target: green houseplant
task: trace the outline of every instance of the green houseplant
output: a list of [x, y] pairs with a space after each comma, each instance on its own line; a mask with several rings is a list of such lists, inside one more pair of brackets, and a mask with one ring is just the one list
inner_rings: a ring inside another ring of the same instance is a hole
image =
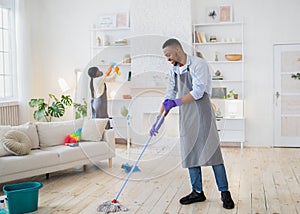
[[73, 103], [73, 105], [75, 109], [75, 117], [76, 119], [87, 116], [87, 104], [86, 99], [83, 98], [83, 104], [79, 103]]
[[291, 76], [292, 78], [300, 80], [300, 73], [295, 73], [297, 74], [292, 74]]
[[84, 99], [84, 104], [74, 103], [70, 96], [71, 95], [61, 95], [61, 98], [59, 99], [54, 95], [49, 93], [49, 97], [47, 102], [46, 104], [45, 99], [41, 98], [36, 99], [36, 98], [31, 99], [28, 104], [31, 108], [35, 108], [36, 109], [33, 114], [34, 119], [38, 121], [45, 119], [45, 121], [50, 122], [51, 122], [53, 117], [58, 118], [62, 117], [65, 113], [65, 111], [67, 107], [71, 107], [73, 103], [73, 105], [75, 109], [76, 119], [80, 118], [82, 116], [86, 116], [87, 114], [87, 104], [85, 100]]
[[239, 94], [235, 93], [234, 89], [231, 90], [226, 94], [224, 98], [227, 99], [229, 99], [233, 97], [234, 99], [238, 99], [238, 95]]

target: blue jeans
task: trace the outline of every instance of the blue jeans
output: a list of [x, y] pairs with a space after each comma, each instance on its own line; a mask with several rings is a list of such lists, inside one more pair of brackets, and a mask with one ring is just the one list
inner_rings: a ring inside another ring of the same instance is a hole
[[[227, 191], [228, 189], [228, 183], [224, 164], [222, 164], [218, 165], [212, 166], [214, 173], [216, 181], [218, 188], [219, 191]], [[199, 166], [197, 167], [188, 168], [190, 177], [191, 185], [192, 183], [192, 188], [193, 190], [201, 192], [202, 190], [202, 178], [201, 167]]]

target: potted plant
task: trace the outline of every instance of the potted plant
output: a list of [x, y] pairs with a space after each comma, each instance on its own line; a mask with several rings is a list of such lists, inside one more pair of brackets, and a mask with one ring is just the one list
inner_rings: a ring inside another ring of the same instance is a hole
[[229, 99], [233, 97], [234, 99], [238, 99], [238, 94], [234, 92], [234, 89], [230, 90], [225, 96], [225, 99]]
[[46, 104], [45, 99], [41, 98], [36, 99], [36, 98], [31, 99], [28, 104], [32, 108], [36, 108], [36, 109], [33, 114], [34, 119], [38, 121], [45, 119], [45, 121], [50, 122], [51, 122], [53, 117], [57, 118], [61, 118], [65, 113], [65, 109], [73, 105], [75, 109], [76, 116], [76, 120], [82, 116], [86, 116], [87, 112], [87, 104], [85, 100], [84, 99], [84, 104], [74, 103], [70, 96], [71, 95], [61, 95], [61, 98], [59, 99], [54, 95], [53, 94], [49, 94], [49, 98], [47, 103]]

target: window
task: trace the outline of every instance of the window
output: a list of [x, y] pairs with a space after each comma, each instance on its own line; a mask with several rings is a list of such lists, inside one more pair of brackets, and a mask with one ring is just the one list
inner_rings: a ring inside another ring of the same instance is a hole
[[14, 66], [15, 60], [15, 53], [14, 49], [15, 45], [14, 24], [14, 0], [0, 0], [0, 101], [7, 101], [12, 100], [16, 97], [15, 82], [16, 78], [15, 71], [15, 64]]

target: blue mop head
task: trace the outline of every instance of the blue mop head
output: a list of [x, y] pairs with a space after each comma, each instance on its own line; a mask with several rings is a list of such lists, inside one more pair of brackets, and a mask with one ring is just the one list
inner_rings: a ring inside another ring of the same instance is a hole
[[[129, 173], [133, 166], [132, 166], [127, 163], [123, 164], [122, 164], [121, 168], [125, 170], [123, 171], [128, 174]], [[141, 171], [138, 166], [135, 166], [133, 170], [133, 172], [140, 172]]]

